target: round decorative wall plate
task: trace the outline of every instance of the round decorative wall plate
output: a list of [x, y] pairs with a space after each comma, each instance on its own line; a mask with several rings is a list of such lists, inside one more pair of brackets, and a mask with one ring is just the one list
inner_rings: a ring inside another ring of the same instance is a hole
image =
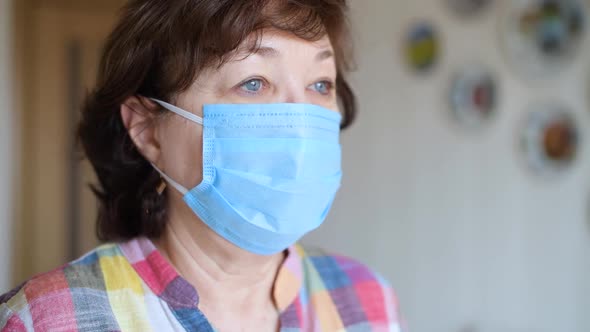
[[487, 7], [492, 3], [492, 0], [446, 0], [448, 6], [457, 16], [466, 18], [475, 16], [483, 11]]
[[527, 162], [533, 171], [540, 174], [552, 174], [564, 171], [575, 161], [579, 149], [580, 137], [579, 129], [577, 128], [574, 116], [569, 109], [564, 106], [556, 104], [540, 104], [533, 108], [526, 120], [523, 136], [524, 149]]
[[561, 69], [565, 65], [570, 62], [580, 47], [585, 30], [585, 9], [581, 0], [512, 0], [505, 2], [507, 7], [500, 27], [506, 53], [508, 60], [516, 70], [530, 78], [548, 77]]
[[450, 94], [450, 100], [452, 113], [456, 120], [463, 125], [469, 127], [478, 127], [489, 121], [494, 115], [496, 110], [498, 90], [496, 82], [492, 74], [485, 67], [472, 65], [464, 68], [457, 73], [453, 79]]
[[418, 72], [425, 72], [431, 70], [437, 63], [440, 53], [440, 45], [439, 38], [435, 29], [430, 23], [420, 22], [411, 26], [406, 36], [404, 49], [406, 60], [410, 68]]

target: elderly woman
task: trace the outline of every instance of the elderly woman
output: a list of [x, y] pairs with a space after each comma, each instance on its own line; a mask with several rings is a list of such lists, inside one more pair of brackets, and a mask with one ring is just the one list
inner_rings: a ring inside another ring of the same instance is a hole
[[133, 0], [126, 6], [104, 49], [96, 88], [86, 99], [79, 128], [80, 140], [100, 182], [93, 189], [100, 203], [97, 230], [100, 239], [109, 243], [54, 271], [33, 278], [0, 299], [0, 328], [4, 331], [393, 331], [400, 331], [396, 299], [391, 287], [371, 270], [348, 258], [308, 250], [295, 243], [324, 221], [340, 185], [341, 171], [339, 131], [352, 123], [355, 113], [354, 96], [343, 75], [349, 67], [345, 0]]

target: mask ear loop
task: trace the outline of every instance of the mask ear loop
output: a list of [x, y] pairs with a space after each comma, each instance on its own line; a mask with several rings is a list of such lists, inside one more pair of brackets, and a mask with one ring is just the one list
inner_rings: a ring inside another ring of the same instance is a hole
[[172, 112], [189, 120], [198, 124], [203, 125], [203, 119], [200, 117], [194, 114], [168, 103], [154, 98], [148, 98], [157, 103], [161, 106]]
[[[188, 112], [180, 108], [166, 102], [153, 98], [148, 98], [166, 109], [178, 115], [198, 124], [203, 125], [203, 119], [195, 114]], [[157, 189], [157, 193], [161, 194], [166, 187], [166, 182], [168, 183], [175, 189], [184, 196], [188, 193], [188, 190], [167, 175], [151, 162], [152, 167], [162, 176], [165, 181], [162, 182]]]

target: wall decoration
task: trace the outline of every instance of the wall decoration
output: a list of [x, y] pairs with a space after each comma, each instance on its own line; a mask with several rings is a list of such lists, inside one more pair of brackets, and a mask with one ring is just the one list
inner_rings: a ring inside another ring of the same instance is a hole
[[410, 68], [418, 72], [425, 72], [431, 70], [436, 64], [438, 60], [440, 51], [440, 45], [439, 38], [435, 29], [431, 24], [422, 22], [411, 26], [406, 37], [404, 50], [405, 50], [406, 61], [407, 61]]
[[457, 73], [453, 80], [450, 93], [450, 101], [452, 113], [457, 121], [463, 125], [469, 127], [478, 127], [488, 121], [494, 115], [496, 108], [498, 91], [496, 82], [493, 76], [485, 67], [473, 65], [464, 68]]
[[492, 3], [492, 0], [447, 0], [447, 5], [457, 16], [465, 18], [472, 17], [480, 13], [487, 7]]
[[544, 104], [536, 105], [529, 114], [525, 125], [523, 139], [526, 159], [528, 164], [532, 170], [539, 174], [545, 175], [549, 175], [560, 172], [568, 168], [575, 160], [579, 149], [580, 135], [579, 131], [576, 125], [574, 116], [569, 109], [560, 104]]
[[505, 2], [507, 6], [504, 18], [501, 22], [501, 31], [507, 57], [514, 69], [529, 78], [542, 78], [549, 77], [571, 61], [583, 39], [585, 28], [585, 9], [580, 0], [515, 0]]

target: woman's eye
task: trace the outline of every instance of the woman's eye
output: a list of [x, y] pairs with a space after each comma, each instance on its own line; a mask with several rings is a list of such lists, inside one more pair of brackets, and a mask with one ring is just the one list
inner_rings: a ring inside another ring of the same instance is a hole
[[242, 89], [248, 92], [259, 92], [263, 86], [264, 82], [260, 79], [252, 79], [243, 83], [241, 86]]
[[313, 89], [323, 95], [327, 95], [331, 92], [333, 85], [331, 82], [327, 81], [321, 81], [313, 84]]

